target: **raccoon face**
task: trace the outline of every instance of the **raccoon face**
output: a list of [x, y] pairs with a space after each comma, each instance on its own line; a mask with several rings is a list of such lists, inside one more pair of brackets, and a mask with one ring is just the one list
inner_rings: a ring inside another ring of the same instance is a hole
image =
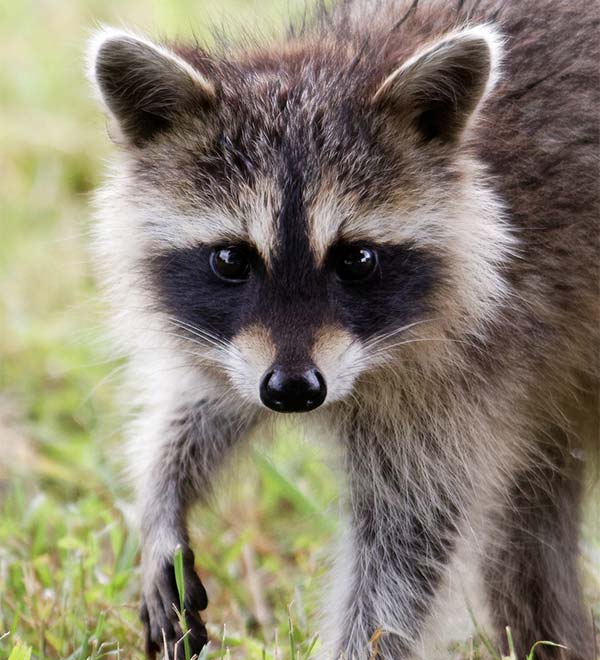
[[464, 148], [468, 124], [493, 77], [497, 38], [485, 27], [448, 35], [400, 64], [357, 60], [324, 44], [302, 54], [286, 48], [277, 56], [262, 54], [235, 61], [218, 61], [201, 52], [167, 49], [132, 35], [109, 30], [99, 34], [92, 47], [91, 76], [113, 122], [111, 129], [122, 154], [116, 179], [104, 190], [98, 232], [100, 257], [112, 271], [113, 288], [127, 288], [127, 295], [143, 312], [161, 320], [166, 339], [175, 333], [177, 344], [193, 364], [232, 384], [241, 395], [278, 412], [303, 412], [348, 396], [361, 372], [391, 361], [396, 345], [425, 337], [434, 325], [440, 334], [467, 322], [473, 328], [486, 318], [503, 289], [499, 269], [508, 240], [494, 198], [481, 182], [477, 164]]

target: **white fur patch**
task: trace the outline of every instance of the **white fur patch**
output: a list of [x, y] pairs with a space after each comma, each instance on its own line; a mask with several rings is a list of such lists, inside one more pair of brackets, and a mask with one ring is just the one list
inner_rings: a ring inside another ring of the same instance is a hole
[[277, 228], [276, 224], [278, 212], [282, 203], [281, 192], [271, 180], [264, 179], [254, 183], [252, 189], [248, 188], [240, 194], [241, 213], [248, 237], [249, 242], [254, 245], [266, 264], [269, 264], [273, 253], [276, 249]]
[[275, 249], [276, 230], [275, 226], [278, 201], [277, 192], [267, 182], [239, 193], [239, 213], [216, 205], [209, 206], [191, 193], [178, 197], [165, 190], [155, 190], [140, 186], [133, 177], [127, 176], [128, 164], [126, 159], [122, 159], [114, 168], [120, 170], [97, 196], [97, 206], [102, 217], [98, 233], [102, 233], [102, 240], [111, 241], [118, 235], [128, 236], [126, 243], [113, 246], [117, 251], [133, 249], [138, 257], [166, 250], [192, 248], [202, 245], [249, 243], [256, 248], [264, 262], [268, 264]]

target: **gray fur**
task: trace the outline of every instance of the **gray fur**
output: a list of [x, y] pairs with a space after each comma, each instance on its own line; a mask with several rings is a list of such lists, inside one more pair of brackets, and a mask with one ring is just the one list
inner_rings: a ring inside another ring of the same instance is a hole
[[[180, 632], [171, 611], [170, 559], [177, 544], [184, 547], [196, 651], [206, 642], [199, 611], [207, 600], [193, 568], [184, 518], [192, 503], [205, 498], [226, 461], [255, 424], [267, 416], [258, 396], [260, 379], [275, 364], [291, 367], [317, 365], [327, 381], [327, 400], [319, 415], [343, 452], [348, 528], [342, 540], [323, 623], [324, 658], [403, 660], [447, 658], [447, 642], [462, 635], [452, 617], [471, 609], [505, 653], [504, 626], [511, 625], [520, 658], [542, 637], [568, 646], [568, 650], [538, 648], [535, 660], [593, 660], [595, 640], [582, 599], [576, 556], [585, 469], [578, 456], [598, 452], [600, 248], [598, 177], [599, 18], [597, 6], [580, 0], [425, 2], [351, 0], [320, 11], [278, 43], [241, 50], [230, 44], [217, 54], [181, 45], [157, 46], [131, 35], [101, 34], [92, 49], [91, 74], [116, 126], [120, 152], [113, 179], [100, 194], [96, 246], [101, 275], [114, 305], [118, 339], [132, 357], [132, 379], [143, 411], [131, 432], [132, 467], [137, 483], [142, 537], [144, 618], [150, 655], [159, 651], [163, 628], [172, 647]], [[381, 283], [361, 299], [360, 288], [345, 288], [331, 274], [332, 253], [343, 242], [376, 245], [381, 263]], [[225, 244], [250, 245], [258, 267], [248, 288], [215, 288], [207, 263], [211, 248]], [[184, 80], [185, 101], [178, 105], [169, 84]], [[120, 55], [133, 45], [144, 66]]]

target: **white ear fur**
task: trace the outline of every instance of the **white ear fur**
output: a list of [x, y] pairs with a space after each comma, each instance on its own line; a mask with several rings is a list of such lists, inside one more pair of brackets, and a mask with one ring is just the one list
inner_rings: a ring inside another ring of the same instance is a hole
[[385, 79], [373, 97], [373, 103], [391, 106], [409, 118], [414, 119], [421, 113], [429, 111], [438, 115], [429, 117], [434, 121], [447, 123], [437, 127], [442, 134], [447, 130], [447, 137], [455, 137], [460, 134], [482, 100], [486, 97], [497, 82], [502, 55], [502, 40], [498, 32], [490, 25], [481, 25], [448, 34], [418, 52], [402, 64]]
[[[147, 121], [152, 116], [165, 120], [167, 116], [172, 116], [194, 97], [208, 101], [215, 98], [215, 88], [213, 84], [185, 60], [167, 48], [132, 32], [104, 26], [93, 34], [87, 49], [87, 74], [98, 100], [114, 117], [125, 135], [135, 142], [143, 136], [142, 126], [136, 126], [136, 120]], [[152, 133], [148, 124], [147, 132]]]

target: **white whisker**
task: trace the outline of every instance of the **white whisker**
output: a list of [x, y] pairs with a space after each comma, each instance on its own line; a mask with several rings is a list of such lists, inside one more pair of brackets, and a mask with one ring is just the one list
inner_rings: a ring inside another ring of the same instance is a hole
[[366, 349], [370, 349], [389, 339], [423, 324], [437, 321], [438, 319], [422, 319], [422, 320], [411, 323], [384, 334], [378, 335], [365, 342], [364, 347]]

